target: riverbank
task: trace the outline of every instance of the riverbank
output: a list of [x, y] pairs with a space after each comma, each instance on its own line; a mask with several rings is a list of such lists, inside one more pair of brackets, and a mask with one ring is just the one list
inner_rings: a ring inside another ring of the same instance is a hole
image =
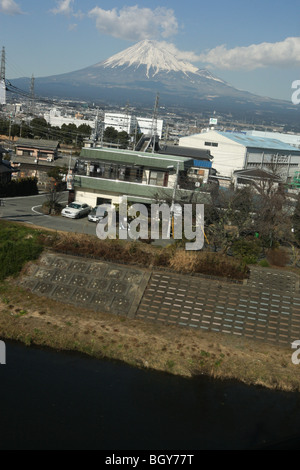
[[13, 279], [8, 279], [0, 286], [0, 338], [20, 341], [28, 346], [33, 345], [61, 350], [77, 351], [98, 358], [118, 360], [136, 367], [165, 372], [184, 377], [193, 377], [199, 375], [205, 375], [220, 379], [236, 379], [248, 385], [260, 385], [268, 388], [289, 391], [300, 391], [299, 366], [292, 364], [291, 357], [293, 350], [289, 348], [241, 338], [236, 336], [159, 324], [98, 312], [60, 303], [50, 299], [37, 296], [19, 286]]

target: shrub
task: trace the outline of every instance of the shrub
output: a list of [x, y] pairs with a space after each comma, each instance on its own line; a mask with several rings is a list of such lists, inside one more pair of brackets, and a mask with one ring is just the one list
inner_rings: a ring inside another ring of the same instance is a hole
[[241, 238], [233, 243], [232, 247], [232, 251], [234, 255], [242, 260], [247, 264], [254, 264], [256, 263], [261, 252], [261, 244], [259, 240], [245, 239]]
[[282, 267], [286, 266], [287, 265], [289, 261], [289, 257], [286, 251], [281, 248], [275, 248], [267, 251], [267, 259], [270, 264], [275, 266]]
[[249, 270], [245, 263], [239, 260], [230, 258], [228, 256], [216, 253], [191, 252], [179, 251], [174, 255], [170, 261], [170, 267], [176, 271], [186, 273], [200, 273], [213, 276], [220, 276], [238, 280], [244, 279], [249, 276]]
[[260, 261], [259, 264], [261, 267], [268, 267], [270, 266], [267, 260], [265, 259], [264, 259]]
[[63, 208], [63, 205], [57, 202], [54, 202], [53, 204], [49, 201], [47, 201], [43, 203], [42, 207], [42, 211], [44, 214], [51, 215], [49, 214], [59, 215], [61, 212]]

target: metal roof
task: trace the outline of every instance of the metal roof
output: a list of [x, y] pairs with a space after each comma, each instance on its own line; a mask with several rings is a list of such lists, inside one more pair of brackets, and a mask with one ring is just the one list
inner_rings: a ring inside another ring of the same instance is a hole
[[31, 148], [44, 149], [55, 150], [59, 147], [59, 142], [57, 141], [48, 140], [44, 139], [31, 139], [19, 138], [15, 144], [16, 147], [22, 147]]
[[235, 170], [233, 174], [238, 177], [248, 177], [262, 179], [266, 179], [281, 180], [280, 176], [273, 174], [270, 172], [263, 169], [257, 168], [248, 168], [250, 169]]
[[173, 155], [177, 156], [181, 156], [190, 158], [203, 160], [204, 159], [210, 160], [214, 157], [210, 154], [210, 150], [194, 148], [192, 147], [187, 147], [175, 145], [163, 145], [160, 149], [158, 153], [161, 154]]
[[175, 170], [177, 167], [177, 163], [179, 163], [179, 170], [183, 170], [193, 166], [193, 158], [163, 154], [151, 153], [116, 149], [100, 148], [83, 148], [80, 154], [80, 158], [84, 158], [96, 160], [142, 166], [147, 168], [166, 169], [173, 165]]
[[281, 141], [277, 139], [247, 135], [247, 134], [236, 132], [226, 132], [216, 131], [221, 135], [236, 142], [249, 148], [256, 148], [265, 149], [278, 150], [289, 151], [295, 153], [300, 153], [300, 150], [298, 150], [294, 147]]

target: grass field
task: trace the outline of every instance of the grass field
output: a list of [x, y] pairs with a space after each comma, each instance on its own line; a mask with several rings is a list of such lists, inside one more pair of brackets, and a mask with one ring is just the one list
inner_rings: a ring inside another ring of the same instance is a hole
[[28, 261], [37, 259], [43, 250], [43, 246], [39, 239], [39, 232], [22, 225], [9, 223], [10, 222], [0, 221], [0, 281], [3, 281], [7, 277], [17, 275]]

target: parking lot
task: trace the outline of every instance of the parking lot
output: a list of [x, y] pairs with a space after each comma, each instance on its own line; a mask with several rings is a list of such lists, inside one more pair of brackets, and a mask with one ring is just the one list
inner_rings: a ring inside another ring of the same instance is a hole
[[[64, 231], [80, 233], [84, 233], [92, 235], [96, 235], [96, 224], [88, 221], [87, 216], [77, 219], [70, 219], [60, 216], [51, 216], [42, 214], [41, 208], [46, 198], [45, 194], [42, 195], [2, 199], [3, 203], [0, 207], [0, 218], [3, 220], [8, 220], [27, 223], [46, 228], [60, 231]], [[67, 204], [67, 199], [68, 193], [66, 192], [62, 201], [63, 204]]]

